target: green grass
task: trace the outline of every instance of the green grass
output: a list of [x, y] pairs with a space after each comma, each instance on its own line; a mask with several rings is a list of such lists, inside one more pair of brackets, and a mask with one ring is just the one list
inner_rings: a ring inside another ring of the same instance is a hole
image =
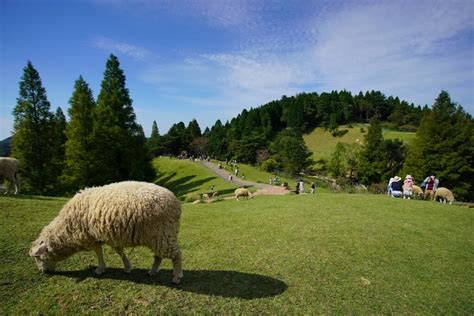
[[[353, 124], [352, 129], [344, 125], [339, 127], [339, 130], [348, 129], [347, 133], [341, 137], [335, 137], [328, 131], [321, 128], [317, 128], [309, 134], [304, 135], [304, 140], [309, 150], [313, 153], [312, 158], [316, 161], [320, 159], [324, 159], [329, 160], [336, 147], [337, 143], [340, 142], [350, 144], [358, 143], [362, 144], [364, 140], [364, 135], [367, 135], [368, 125], [366, 124]], [[410, 132], [403, 132], [387, 130], [383, 130], [383, 137], [386, 139], [395, 139], [397, 138], [404, 141], [404, 143], [409, 144], [415, 137], [416, 133]], [[359, 130], [362, 128], [367, 132], [363, 133]]]
[[36, 197], [0, 197], [0, 314], [156, 314], [160, 313], [185, 314], [193, 313], [248, 314], [473, 314], [474, 272], [474, 215], [470, 209], [421, 201], [395, 199], [384, 196], [321, 193], [314, 195], [263, 197], [238, 202], [233, 200], [209, 204], [184, 204], [180, 239], [184, 260], [184, 278], [181, 286], [173, 286], [169, 260], [164, 260], [163, 269], [157, 277], [146, 277], [145, 272], [152, 263], [152, 252], [143, 248], [126, 250], [135, 269], [131, 275], [122, 274], [120, 258], [106, 246], [105, 258], [110, 270], [98, 278], [87, 266], [96, 262], [92, 252], [79, 253], [59, 264], [57, 273], [50, 275], [39, 273], [32, 259], [28, 257], [28, 248], [39, 232], [57, 213], [66, 200]]
[[[238, 163], [237, 165], [239, 169], [239, 178], [243, 173], [245, 176], [245, 180], [251, 181], [253, 182], [269, 184], [269, 179], [275, 177], [275, 174], [260, 170], [257, 167], [241, 163]], [[277, 176], [280, 178], [280, 183], [287, 182], [291, 184], [295, 182], [295, 179], [285, 177], [281, 176]], [[225, 166], [225, 162], [221, 162], [223, 167], [230, 172], [234, 173], [231, 166]]]
[[416, 135], [416, 133], [414, 132], [402, 132], [398, 131], [384, 130], [383, 133], [383, 137], [386, 139], [397, 139], [401, 140], [406, 144], [410, 144], [414, 139]]
[[219, 177], [214, 173], [204, 166], [197, 162], [193, 162], [186, 160], [171, 159], [166, 157], [154, 158], [153, 165], [157, 171], [158, 178], [155, 182], [173, 191], [179, 199], [184, 200], [189, 197], [195, 197], [200, 194], [209, 192], [211, 186], [214, 186], [214, 191], [218, 191], [222, 194], [227, 194], [232, 193], [238, 186], [232, 184]]

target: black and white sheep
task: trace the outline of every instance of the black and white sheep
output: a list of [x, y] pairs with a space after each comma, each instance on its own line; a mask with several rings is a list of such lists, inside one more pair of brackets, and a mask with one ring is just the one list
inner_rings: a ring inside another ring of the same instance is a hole
[[[19, 180], [18, 170], [20, 162], [17, 159], [9, 157], [0, 157], [0, 184], [4, 183], [4, 179], [6, 179], [12, 183], [15, 187], [15, 194], [19, 193], [20, 187], [20, 178]], [[5, 192], [6, 195], [8, 192], [8, 185]]]
[[448, 189], [443, 187], [441, 187], [436, 190], [434, 198], [435, 201], [444, 202], [444, 203], [449, 202], [449, 204], [453, 204], [451, 203], [454, 202], [454, 196], [452, 192]]
[[38, 268], [43, 272], [54, 271], [57, 262], [63, 260], [77, 252], [87, 250], [95, 250], [98, 260], [98, 266], [95, 272], [101, 275], [105, 270], [106, 266], [103, 258], [102, 245], [106, 244], [112, 247], [122, 259], [126, 273], [131, 273], [131, 265], [124, 252], [124, 247], [145, 246], [152, 250], [155, 257], [149, 275], [155, 275], [163, 258], [170, 258], [173, 263], [173, 283], [179, 283], [183, 275], [181, 253], [178, 241], [178, 234], [180, 225], [181, 205], [172, 192], [164, 188], [150, 183], [129, 181], [111, 184], [101, 187], [88, 188], [76, 194], [71, 200], [67, 202], [53, 221], [44, 228], [30, 250], [30, 255], [35, 258]]

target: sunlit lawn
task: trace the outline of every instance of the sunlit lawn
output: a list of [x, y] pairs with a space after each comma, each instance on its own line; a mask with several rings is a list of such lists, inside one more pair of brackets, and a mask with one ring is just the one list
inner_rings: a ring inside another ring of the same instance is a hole
[[29, 246], [42, 228], [57, 214], [66, 199], [34, 197], [0, 197], [0, 314], [116, 314], [199, 313], [240, 314], [446, 314], [473, 314], [474, 263], [474, 215], [470, 209], [421, 201], [395, 199], [384, 196], [321, 193], [314, 195], [263, 197], [238, 202], [233, 200], [207, 204], [184, 204], [180, 240], [184, 258], [184, 278], [181, 285], [173, 287], [169, 260], [164, 261], [163, 269], [156, 278], [144, 275], [152, 261], [152, 253], [144, 248], [128, 249], [127, 253], [135, 269], [131, 275], [122, 274], [120, 258], [107, 247], [105, 257], [110, 270], [98, 278], [87, 265], [97, 263], [92, 252], [79, 253], [59, 264], [57, 273], [51, 275], [41, 274], [28, 254]]

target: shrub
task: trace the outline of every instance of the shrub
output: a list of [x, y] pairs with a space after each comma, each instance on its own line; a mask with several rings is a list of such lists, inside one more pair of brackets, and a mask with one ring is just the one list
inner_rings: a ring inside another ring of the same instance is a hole
[[276, 160], [272, 158], [270, 158], [266, 160], [261, 164], [261, 168], [263, 171], [272, 172], [278, 168], [278, 164]]

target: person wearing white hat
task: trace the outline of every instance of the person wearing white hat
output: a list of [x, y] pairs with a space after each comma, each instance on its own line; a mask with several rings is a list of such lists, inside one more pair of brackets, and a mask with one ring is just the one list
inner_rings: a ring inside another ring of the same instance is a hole
[[401, 179], [399, 176], [395, 176], [391, 184], [391, 196], [394, 197], [401, 197], [402, 195], [402, 184]]

